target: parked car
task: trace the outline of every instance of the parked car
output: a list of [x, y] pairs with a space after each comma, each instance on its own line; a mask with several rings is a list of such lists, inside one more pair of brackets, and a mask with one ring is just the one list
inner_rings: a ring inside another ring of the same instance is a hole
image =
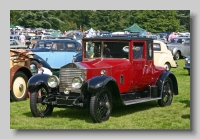
[[168, 50], [166, 44], [163, 42], [158, 40], [154, 40], [153, 42], [154, 56], [154, 63], [156, 66], [160, 66], [164, 67], [168, 70], [170, 70], [172, 68], [177, 68], [178, 66], [177, 62], [174, 61], [171, 51]]
[[177, 60], [181, 58], [185, 58], [184, 57], [190, 56], [190, 37], [177, 37], [177, 38], [173, 40], [175, 41], [167, 44], [167, 48], [171, 51], [173, 56], [175, 60]]
[[25, 49], [28, 47], [24, 45], [18, 40], [14, 39], [10, 39], [10, 48], [13, 49]]
[[10, 39], [12, 39], [19, 40], [19, 36], [21, 35], [10, 35]]
[[32, 74], [30, 70], [30, 58], [33, 57], [33, 53], [31, 51], [23, 49], [10, 49], [10, 100], [13, 101], [21, 101], [26, 99], [28, 94], [27, 85], [28, 80], [29, 80], [32, 75]]
[[187, 70], [188, 70], [188, 75], [190, 75], [190, 56], [189, 56], [185, 58], [185, 66], [183, 68]]
[[76, 40], [70, 39], [48, 39], [46, 40], [42, 40], [38, 41], [34, 48], [30, 50], [43, 59], [49, 64], [52, 70], [57, 70], [64, 65], [65, 65], [68, 63], [72, 62], [73, 58], [73, 56], [77, 54], [77, 53], [81, 51], [82, 47], [80, 43], [79, 44]]
[[[153, 60], [154, 56], [153, 51], [153, 39], [147, 38], [123, 37], [101, 37], [97, 38], [84, 38], [82, 43], [83, 55], [81, 62], [68, 63], [60, 68], [60, 74], [58, 78], [56, 75], [51, 76], [43, 73], [34, 75], [28, 82], [28, 89], [30, 92], [30, 111], [34, 117], [45, 117], [51, 115], [55, 107], [62, 108], [82, 108], [89, 109], [91, 118], [94, 123], [100, 123], [108, 120], [110, 115], [111, 115], [113, 106], [117, 103], [125, 106], [133, 104], [151, 101], [158, 101], [158, 105], [162, 107], [169, 106], [172, 102], [174, 95], [178, 95], [178, 85], [176, 77], [172, 72], [168, 71], [163, 67], [155, 66]], [[89, 57], [85, 56], [88, 52], [90, 53]], [[39, 105], [42, 107], [37, 107]]]

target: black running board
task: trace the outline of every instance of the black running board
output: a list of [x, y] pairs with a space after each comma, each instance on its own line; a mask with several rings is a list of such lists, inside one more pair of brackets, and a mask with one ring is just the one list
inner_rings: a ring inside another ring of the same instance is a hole
[[128, 105], [140, 103], [151, 101], [162, 99], [159, 97], [155, 98], [143, 98], [131, 100], [125, 101], [123, 101], [125, 105]]

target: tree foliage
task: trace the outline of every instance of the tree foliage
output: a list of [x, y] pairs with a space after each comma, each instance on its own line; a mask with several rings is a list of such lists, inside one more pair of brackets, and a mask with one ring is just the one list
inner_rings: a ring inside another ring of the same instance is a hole
[[86, 30], [92, 27], [96, 30], [115, 31], [123, 31], [123, 29], [129, 27], [135, 23], [136, 23], [141, 27], [151, 32], [161, 32], [184, 31], [190, 31], [190, 10], [10, 10], [10, 23], [16, 25], [20, 25], [26, 27], [36, 27], [36, 28], [40, 27], [50, 29], [49, 28], [63, 30], [61, 31], [70, 30], [81, 29]]

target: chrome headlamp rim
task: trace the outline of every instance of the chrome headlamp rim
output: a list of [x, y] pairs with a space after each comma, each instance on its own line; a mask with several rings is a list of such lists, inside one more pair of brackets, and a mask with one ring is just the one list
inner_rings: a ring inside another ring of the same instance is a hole
[[[78, 89], [81, 88], [84, 82], [84, 79], [82, 77], [78, 76], [76, 78], [75, 76], [72, 80], [72, 88]], [[80, 82], [77, 82], [78, 81]]]
[[[58, 77], [54, 75], [52, 75], [48, 77], [47, 82], [48, 86], [52, 88], [56, 88], [59, 84], [60, 82]], [[52, 83], [53, 82], [49, 80], [51, 79], [52, 81], [52, 77], [55, 81]]]

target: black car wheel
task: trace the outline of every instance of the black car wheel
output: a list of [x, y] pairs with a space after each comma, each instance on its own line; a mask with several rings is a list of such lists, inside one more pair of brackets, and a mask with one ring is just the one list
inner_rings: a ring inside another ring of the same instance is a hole
[[190, 70], [188, 70], [188, 74], [190, 77]]
[[104, 121], [108, 120], [112, 110], [112, 97], [110, 92], [106, 86], [102, 91], [95, 94], [92, 94], [91, 100], [90, 103], [90, 114], [94, 123], [100, 123]]
[[181, 52], [177, 51], [174, 56], [175, 61], [176, 60], [179, 60], [180, 58], [180, 53]]
[[54, 107], [50, 105], [48, 105], [43, 102], [47, 96], [48, 95], [47, 90], [48, 89], [42, 86], [38, 88], [37, 91], [30, 92], [30, 108], [33, 116], [37, 117], [41, 117], [50, 116], [52, 114], [53, 110]]
[[23, 72], [19, 71], [14, 75], [14, 76], [12, 84], [12, 88], [10, 92], [10, 100], [13, 101], [21, 101], [26, 99], [28, 94], [27, 85], [28, 78], [27, 77]]
[[159, 106], [161, 106], [162, 107], [171, 105], [173, 98], [173, 90], [172, 92], [173, 88], [173, 85], [171, 80], [168, 76], [165, 80], [162, 92], [161, 91], [162, 95], [162, 98], [159, 100], [158, 101]]

